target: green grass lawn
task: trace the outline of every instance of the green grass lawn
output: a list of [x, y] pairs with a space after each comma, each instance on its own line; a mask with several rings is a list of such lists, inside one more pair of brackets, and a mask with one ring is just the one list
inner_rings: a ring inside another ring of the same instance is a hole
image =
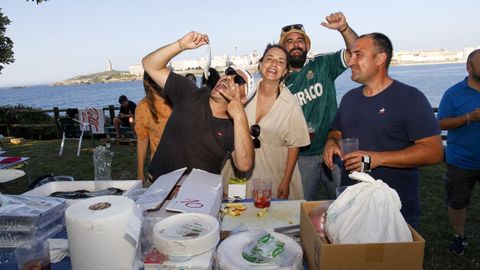
[[[424, 263], [424, 269], [480, 269], [480, 187], [475, 188], [467, 215], [466, 230], [469, 246], [464, 256], [458, 256], [448, 253], [446, 248], [452, 236], [444, 200], [444, 186], [442, 178], [446, 168], [443, 164], [421, 168], [420, 194], [421, 206], [421, 223], [419, 232], [426, 240]], [[77, 142], [67, 140], [63, 156], [59, 157], [58, 152], [60, 144], [58, 140], [46, 141], [29, 141], [20, 145], [1, 145], [2, 149], [8, 152], [4, 155], [15, 156], [27, 156], [32, 158], [29, 164], [29, 174], [32, 181], [38, 177], [49, 173], [72, 176], [77, 180], [94, 180], [93, 149], [103, 142], [96, 140], [92, 146], [90, 139], [85, 139], [80, 157], [76, 157], [76, 150]], [[136, 179], [136, 145], [112, 145], [111, 149], [114, 153], [112, 165], [112, 179], [119, 180]], [[6, 184], [0, 184], [0, 193], [18, 194], [25, 192], [29, 184], [26, 176]]]

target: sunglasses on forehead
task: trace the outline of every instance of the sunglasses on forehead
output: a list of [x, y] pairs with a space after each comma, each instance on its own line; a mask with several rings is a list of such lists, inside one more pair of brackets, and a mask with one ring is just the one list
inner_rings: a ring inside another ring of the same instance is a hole
[[289, 25], [285, 26], [282, 28], [282, 32], [287, 32], [291, 30], [291, 29], [295, 29], [305, 31], [303, 25], [301, 24], [292, 24], [294, 25]]
[[247, 83], [246, 82], [244, 78], [238, 74], [234, 68], [230, 67], [229, 67], [225, 70], [225, 74], [228, 76], [234, 76], [234, 82], [240, 86], [241, 86]]
[[255, 124], [251, 126], [250, 129], [251, 136], [253, 136], [253, 143], [255, 148], [260, 148], [261, 144], [261, 143], [258, 137], [259, 137], [260, 133], [261, 130], [259, 125], [257, 124]]

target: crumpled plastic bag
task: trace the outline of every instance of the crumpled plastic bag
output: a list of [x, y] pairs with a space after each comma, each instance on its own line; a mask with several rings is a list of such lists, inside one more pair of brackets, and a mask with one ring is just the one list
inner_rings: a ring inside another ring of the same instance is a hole
[[327, 212], [325, 227], [325, 231], [329, 240], [334, 244], [353, 243], [378, 243], [401, 242], [409, 242], [413, 241], [412, 235], [405, 220], [400, 212], [401, 206], [401, 202], [397, 192], [381, 180], [377, 180], [365, 173], [354, 172], [348, 176], [361, 182], [351, 186], [341, 193], [339, 197], [332, 203]]
[[94, 151], [93, 157], [94, 167], [95, 171], [94, 172], [95, 180], [111, 180], [111, 168], [112, 160], [114, 153], [114, 152], [100, 145], [100, 146], [96, 147]]
[[250, 232], [252, 232], [252, 236], [251, 240], [247, 245], [243, 247], [242, 253], [242, 257], [246, 260], [254, 264], [270, 263], [278, 266], [281, 268], [298, 269], [301, 264], [295, 251], [289, 249], [287, 245], [283, 241], [276, 239], [274, 235], [264, 230], [255, 230]]

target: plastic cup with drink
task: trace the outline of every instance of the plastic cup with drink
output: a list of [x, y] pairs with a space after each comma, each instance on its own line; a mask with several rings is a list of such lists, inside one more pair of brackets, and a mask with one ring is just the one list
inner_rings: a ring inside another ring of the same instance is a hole
[[343, 138], [340, 143], [342, 154], [343, 155], [345, 155], [351, 152], [358, 151], [359, 149], [359, 139], [357, 138]]
[[19, 247], [15, 251], [15, 258], [17, 262], [18, 268], [21, 270], [50, 270], [50, 260], [49, 245], [46, 240], [40, 240], [36, 239], [26, 243]]
[[269, 178], [257, 178], [252, 180], [252, 195], [254, 203], [255, 208], [263, 208], [270, 207], [270, 204], [272, 196], [272, 180]]

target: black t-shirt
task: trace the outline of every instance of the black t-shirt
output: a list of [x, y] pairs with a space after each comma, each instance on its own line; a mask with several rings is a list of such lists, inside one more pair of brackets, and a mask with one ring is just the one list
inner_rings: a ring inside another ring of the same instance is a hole
[[213, 173], [220, 173], [223, 163], [229, 152], [233, 151], [234, 146], [233, 123], [232, 119], [221, 119], [213, 117], [209, 102], [210, 91], [205, 88], [198, 89], [189, 79], [177, 74], [171, 72], [166, 82], [163, 92], [172, 102], [172, 113], [166, 124], [165, 129], [153, 159], [149, 167], [149, 171], [155, 181], [161, 175], [175, 170], [184, 167], [201, 169]]
[[121, 106], [120, 109], [120, 113], [127, 114], [135, 114], [136, 104], [132, 101], [129, 100], [128, 102], [128, 106], [126, 107]]

